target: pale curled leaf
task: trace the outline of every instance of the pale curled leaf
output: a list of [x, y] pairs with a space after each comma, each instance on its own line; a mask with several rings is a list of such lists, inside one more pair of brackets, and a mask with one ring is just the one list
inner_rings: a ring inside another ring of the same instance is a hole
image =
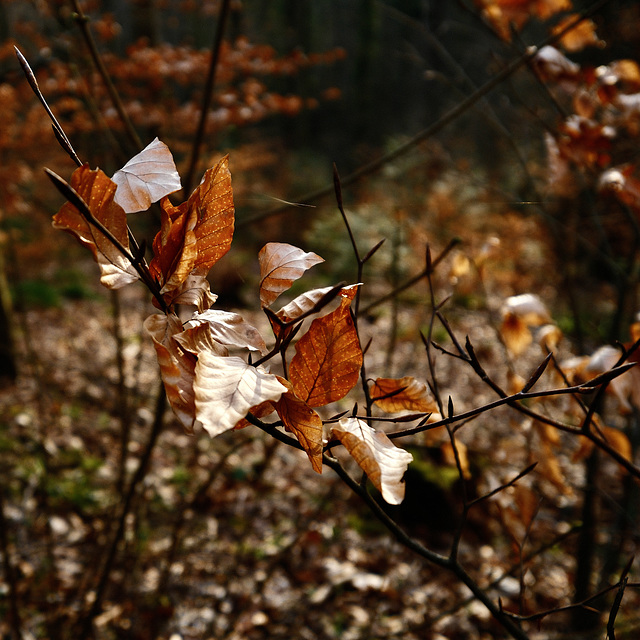
[[[67, 201], [53, 218], [53, 227], [72, 233], [82, 244], [90, 249], [101, 270], [101, 283], [109, 289], [118, 289], [137, 280], [139, 277], [132, 264], [110, 240], [92, 224], [91, 225], [75, 206]], [[86, 204], [92, 216], [108, 230], [124, 249], [129, 250], [128, 232], [125, 212], [114, 201], [116, 186], [101, 170], [90, 170], [87, 164], [75, 170], [71, 178], [70, 185]]]
[[279, 401], [275, 403], [275, 408], [286, 429], [294, 434], [308, 456], [314, 470], [322, 474], [323, 430], [323, 422], [319, 415], [306, 403], [295, 395], [291, 383], [287, 380], [278, 376], [278, 380], [287, 387], [288, 391], [282, 395]]
[[234, 428], [252, 408], [266, 401], [278, 401], [287, 388], [278, 381], [275, 375], [268, 373], [261, 368], [253, 367], [238, 357], [221, 357], [209, 352], [205, 351], [199, 354], [195, 370], [195, 381], [194, 385], [196, 413], [197, 419], [212, 437]]
[[308, 253], [294, 246], [284, 243], [268, 243], [261, 250], [259, 254], [260, 274], [261, 279], [259, 288], [261, 307], [269, 307], [281, 293], [289, 289], [294, 281], [301, 277], [304, 272], [311, 267], [323, 261], [321, 257], [313, 253]]
[[192, 431], [195, 418], [195, 409], [194, 382], [196, 359], [192, 354], [186, 353], [181, 349], [174, 337], [182, 332], [182, 324], [176, 315], [153, 314], [144, 321], [144, 327], [153, 340], [162, 378], [170, 405], [173, 411], [187, 431]]
[[356, 418], [342, 418], [337, 425], [332, 427], [330, 433], [341, 442], [379, 491], [386, 502], [396, 505], [403, 501], [405, 492], [405, 484], [402, 479], [413, 457], [410, 453], [395, 446], [383, 432], [376, 432], [363, 421]]
[[284, 322], [288, 322], [296, 319], [313, 309], [334, 287], [329, 286], [308, 291], [300, 295], [283, 307], [276, 313], [277, 317]]
[[227, 346], [245, 348], [259, 352], [264, 355], [267, 351], [266, 345], [258, 330], [244, 319], [241, 315], [227, 311], [210, 309], [201, 313], [196, 313], [186, 324], [187, 329], [206, 324], [213, 340], [221, 344]]
[[409, 376], [398, 379], [377, 378], [370, 388], [370, 394], [376, 405], [384, 411], [390, 413], [408, 410], [428, 413], [438, 411], [438, 407], [426, 383]]
[[147, 210], [151, 204], [181, 188], [180, 178], [169, 148], [156, 137], [145, 149], [131, 159], [119, 170], [113, 175], [112, 180], [118, 187], [115, 196], [115, 200], [127, 214]]

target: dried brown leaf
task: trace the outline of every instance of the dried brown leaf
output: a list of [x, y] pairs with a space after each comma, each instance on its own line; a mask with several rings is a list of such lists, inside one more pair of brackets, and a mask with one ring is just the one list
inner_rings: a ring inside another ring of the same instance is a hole
[[195, 395], [196, 417], [208, 433], [213, 437], [233, 428], [255, 407], [266, 401], [276, 402], [288, 389], [279, 382], [276, 376], [259, 367], [253, 367], [238, 357], [221, 357], [205, 350], [199, 354], [196, 366], [194, 387]]
[[438, 411], [438, 407], [426, 383], [409, 376], [398, 379], [378, 378], [370, 385], [370, 394], [376, 406], [388, 413], [404, 411], [431, 412]]
[[282, 395], [279, 401], [275, 403], [275, 408], [286, 429], [294, 434], [307, 454], [314, 470], [322, 474], [323, 426], [322, 419], [307, 403], [297, 397], [293, 391], [292, 383], [278, 376], [279, 381], [287, 387], [288, 391]]
[[[89, 223], [75, 206], [67, 201], [53, 218], [53, 227], [72, 233], [85, 246], [90, 249], [101, 270], [101, 283], [108, 288], [117, 289], [136, 281], [139, 277], [131, 263], [111, 241], [93, 225]], [[71, 178], [70, 184], [86, 204], [94, 218], [106, 228], [125, 249], [129, 250], [129, 245], [126, 215], [123, 209], [113, 201], [117, 186], [100, 170], [90, 170], [87, 164], [75, 170]]]
[[113, 175], [112, 180], [118, 187], [115, 196], [115, 202], [121, 206], [127, 214], [147, 210], [151, 204], [181, 188], [180, 178], [171, 153], [168, 147], [156, 137], [145, 149], [131, 159], [119, 170]]
[[182, 324], [176, 315], [153, 314], [144, 321], [144, 327], [151, 337], [154, 344], [162, 378], [171, 408], [185, 428], [190, 432], [192, 431], [196, 413], [194, 390], [194, 381], [196, 361], [195, 356], [182, 350], [175, 338], [182, 330]]
[[285, 243], [268, 243], [261, 250], [259, 254], [260, 273], [261, 277], [259, 290], [261, 307], [269, 307], [281, 293], [289, 289], [294, 281], [301, 277], [306, 270], [324, 260], [314, 253], [305, 252], [301, 249]]
[[395, 446], [383, 432], [377, 432], [361, 420], [354, 418], [342, 418], [338, 424], [332, 427], [330, 434], [342, 443], [382, 495], [383, 499], [390, 504], [398, 505], [404, 500], [405, 488], [403, 477], [409, 464], [413, 460], [413, 456], [408, 452]]
[[342, 398], [350, 391], [357, 382], [362, 362], [362, 354], [357, 333], [350, 311], [350, 303], [354, 293], [354, 289], [344, 293], [340, 306], [330, 314], [314, 320], [308, 331], [295, 345], [295, 354], [290, 364], [289, 375], [296, 395], [313, 407], [322, 406]]

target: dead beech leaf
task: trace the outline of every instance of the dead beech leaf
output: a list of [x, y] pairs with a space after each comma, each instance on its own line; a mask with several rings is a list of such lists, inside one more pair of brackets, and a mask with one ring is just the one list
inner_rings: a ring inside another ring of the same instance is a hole
[[322, 406], [342, 398], [350, 391], [357, 382], [363, 358], [356, 329], [350, 312], [351, 292], [346, 292], [338, 309], [327, 315], [314, 320], [309, 329], [295, 345], [295, 354], [290, 364], [289, 375], [296, 395], [313, 407]]
[[186, 328], [196, 327], [204, 324], [208, 326], [211, 337], [217, 342], [226, 346], [245, 348], [265, 354], [267, 350], [264, 340], [257, 329], [246, 321], [241, 315], [227, 311], [210, 309], [202, 313], [197, 313], [185, 324]]
[[[190, 305], [195, 306], [200, 314], [209, 308], [217, 301], [217, 296], [211, 292], [210, 285], [206, 277], [202, 275], [194, 275], [193, 273], [184, 280], [180, 286], [163, 296], [167, 304], [173, 304]], [[155, 297], [153, 300], [155, 304]]]
[[[118, 289], [137, 280], [139, 277], [132, 265], [104, 234], [88, 222], [75, 206], [67, 201], [53, 217], [53, 227], [73, 234], [82, 244], [90, 249], [101, 270], [101, 283], [109, 289]], [[75, 170], [71, 178], [70, 185], [86, 203], [93, 216], [114, 236], [125, 249], [129, 250], [129, 245], [126, 215], [124, 211], [114, 200], [116, 185], [100, 170], [91, 170], [87, 164]]]
[[311, 267], [324, 261], [321, 257], [313, 253], [306, 252], [294, 246], [284, 243], [267, 243], [259, 253], [260, 274], [261, 278], [259, 287], [261, 307], [269, 307], [281, 293], [289, 289], [294, 281], [301, 277], [303, 273]]
[[193, 355], [182, 350], [175, 338], [182, 330], [182, 323], [176, 315], [153, 314], [144, 321], [144, 327], [151, 337], [154, 344], [162, 378], [171, 408], [185, 428], [190, 432], [192, 431], [196, 413], [194, 390], [194, 382], [196, 359]]
[[[583, 19], [560, 38], [560, 42], [564, 49], [570, 52], [577, 52], [589, 46], [597, 46], [602, 47], [605, 43], [599, 39], [596, 33], [596, 25], [594, 21], [589, 19]], [[561, 19], [552, 30], [553, 35], [561, 32], [568, 26], [576, 20], [577, 14], [570, 14]]]
[[409, 376], [398, 379], [378, 378], [372, 384], [370, 388], [370, 394], [376, 406], [388, 413], [392, 413], [407, 410], [427, 413], [437, 411], [438, 407], [426, 383]]
[[167, 198], [162, 198], [161, 203], [161, 228], [153, 242], [154, 257], [149, 266], [150, 271], [160, 285], [163, 294], [179, 289], [184, 282], [194, 269], [197, 256], [197, 243], [194, 230], [197, 222], [197, 210], [184, 207], [173, 207]]
[[151, 204], [181, 188], [180, 178], [171, 153], [168, 147], [156, 137], [145, 149], [131, 159], [119, 170], [113, 175], [112, 180], [118, 187], [115, 196], [115, 202], [121, 206], [127, 214], [147, 210]]
[[332, 427], [330, 434], [340, 441], [366, 474], [373, 484], [381, 493], [384, 500], [390, 504], [397, 505], [403, 501], [405, 492], [403, 477], [413, 457], [409, 452], [395, 446], [383, 432], [377, 432], [363, 421], [356, 418], [342, 418], [337, 425]]
[[206, 276], [209, 270], [230, 248], [234, 229], [234, 209], [230, 175], [227, 156], [206, 172], [201, 183], [193, 192], [187, 201], [175, 208], [166, 197], [161, 200], [161, 229], [156, 236], [153, 243], [154, 257], [149, 266], [150, 270], [162, 288], [165, 299], [170, 302], [189, 276]]
[[275, 408], [286, 429], [294, 434], [308, 456], [314, 470], [318, 473], [322, 473], [323, 427], [322, 419], [309, 405], [295, 395], [291, 383], [285, 379], [278, 376], [278, 380], [289, 389], [275, 404]]
[[213, 437], [233, 428], [241, 421], [252, 408], [268, 400], [274, 402], [278, 401], [287, 388], [279, 382], [275, 375], [269, 373], [261, 368], [251, 366], [239, 357], [221, 357], [205, 350], [199, 354], [195, 370], [195, 380], [194, 384], [196, 417], [208, 433]]
[[334, 287], [329, 286], [315, 289], [306, 292], [300, 295], [283, 307], [276, 313], [277, 317], [284, 322], [289, 322], [294, 320], [313, 309]]

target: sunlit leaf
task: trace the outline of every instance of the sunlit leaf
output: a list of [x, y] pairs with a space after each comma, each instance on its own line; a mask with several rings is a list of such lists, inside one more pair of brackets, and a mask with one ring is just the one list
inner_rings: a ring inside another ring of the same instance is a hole
[[276, 314], [278, 318], [285, 322], [291, 321], [296, 319], [313, 309], [333, 288], [329, 286], [308, 291], [300, 295], [279, 310]]
[[144, 327], [151, 337], [154, 344], [162, 378], [169, 403], [173, 411], [183, 425], [188, 431], [192, 431], [195, 418], [195, 411], [194, 380], [196, 359], [193, 355], [182, 350], [175, 339], [176, 335], [182, 332], [182, 324], [176, 315], [153, 314], [144, 321]]
[[[82, 244], [90, 249], [100, 268], [101, 275], [100, 282], [109, 289], [117, 289], [135, 281], [139, 278], [131, 263], [111, 241], [93, 225], [88, 222], [75, 206], [67, 201], [53, 218], [53, 227], [72, 233]], [[70, 185], [87, 205], [93, 216], [106, 228], [125, 249], [129, 250], [129, 245], [126, 216], [122, 208], [114, 202], [116, 186], [101, 170], [90, 170], [87, 164], [75, 170], [71, 178]]]
[[322, 474], [323, 425], [321, 418], [308, 404], [301, 400], [294, 394], [292, 384], [283, 378], [278, 377], [279, 381], [286, 386], [288, 390], [275, 404], [275, 408], [286, 429], [294, 434], [307, 454], [314, 470]]
[[350, 311], [351, 293], [347, 297], [343, 297], [340, 306], [330, 314], [314, 320], [309, 329], [295, 345], [295, 354], [291, 362], [289, 374], [296, 395], [313, 407], [322, 406], [342, 398], [350, 391], [357, 382], [362, 362], [362, 354], [357, 334]]
[[382, 495], [383, 499], [390, 504], [399, 504], [403, 501], [405, 492], [405, 485], [402, 479], [413, 457], [410, 453], [395, 446], [383, 432], [377, 432], [363, 421], [356, 418], [343, 418], [329, 432], [342, 443]]
[[262, 307], [267, 307], [283, 292], [289, 289], [294, 281], [301, 277], [304, 272], [311, 267], [323, 261], [321, 257], [313, 253], [309, 253], [286, 243], [268, 243], [261, 250], [259, 254], [260, 274], [261, 279], [259, 288]]
[[228, 157], [224, 157], [217, 165], [206, 172], [200, 185], [196, 188], [187, 201], [178, 206], [173, 206], [166, 197], [161, 200], [162, 215], [160, 232], [156, 236], [153, 243], [154, 257], [150, 264], [150, 270], [160, 285], [166, 301], [170, 302], [176, 297], [175, 292], [181, 291], [185, 280], [191, 276], [206, 276], [209, 270], [230, 248], [234, 227], [234, 211], [230, 172], [228, 168]]
[[438, 407], [426, 383], [409, 376], [398, 379], [377, 378], [370, 388], [370, 394], [376, 406], [388, 413], [399, 412], [405, 410], [421, 412], [431, 412], [438, 411]]
[[205, 324], [207, 325], [212, 338], [217, 342], [226, 346], [245, 348], [265, 354], [267, 350], [264, 340], [257, 329], [238, 314], [221, 310], [210, 309], [202, 313], [197, 313], [185, 324], [186, 328], [196, 327]]
[[511, 352], [517, 355], [523, 352], [532, 341], [531, 326], [539, 326], [550, 322], [550, 314], [541, 299], [536, 294], [522, 294], [507, 298], [501, 309], [502, 319], [500, 330], [503, 340]]
[[127, 214], [147, 210], [151, 204], [181, 188], [180, 178], [171, 153], [168, 147], [157, 138], [144, 149], [131, 159], [119, 170], [114, 174], [112, 180], [118, 187], [115, 196], [115, 202], [121, 206]]
[[[580, 51], [586, 47], [591, 46], [603, 46], [604, 44], [598, 37], [596, 33], [596, 23], [589, 19], [583, 19], [560, 38], [560, 42], [564, 49], [571, 52]], [[553, 34], [559, 33], [576, 20], [576, 14], [564, 16], [552, 30]]]
[[251, 366], [239, 357], [221, 357], [206, 351], [199, 354], [195, 370], [195, 381], [194, 385], [196, 413], [197, 419], [212, 437], [234, 428], [252, 408], [268, 400], [275, 402], [288, 390], [276, 377], [260, 368]]

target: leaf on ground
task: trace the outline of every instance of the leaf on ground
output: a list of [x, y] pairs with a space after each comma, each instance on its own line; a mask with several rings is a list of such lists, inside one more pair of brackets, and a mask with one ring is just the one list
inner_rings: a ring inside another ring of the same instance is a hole
[[127, 214], [147, 210], [151, 204], [181, 188], [180, 178], [171, 153], [168, 147], [156, 137], [145, 149], [131, 159], [119, 170], [113, 175], [112, 180], [117, 186], [115, 197], [115, 202], [121, 206]]
[[275, 404], [275, 408], [286, 429], [294, 434], [308, 456], [314, 470], [318, 473], [322, 473], [323, 427], [322, 419], [307, 403], [297, 397], [293, 391], [292, 383], [278, 376], [278, 380], [289, 389]]
[[234, 228], [234, 209], [230, 175], [227, 156], [206, 172], [202, 182], [193, 192], [187, 201], [178, 206], [173, 206], [166, 197], [161, 200], [162, 218], [160, 231], [156, 236], [153, 243], [154, 257], [150, 265], [150, 270], [162, 288], [162, 293], [169, 302], [177, 296], [171, 292], [181, 291], [185, 281], [190, 275], [206, 276], [211, 267], [230, 249]]
[[355, 289], [344, 291], [340, 306], [330, 314], [314, 320], [307, 332], [295, 345], [295, 353], [289, 369], [289, 376], [296, 395], [313, 407], [322, 406], [342, 398], [350, 391], [357, 382], [363, 359], [362, 353], [350, 309], [350, 305]]
[[294, 246], [284, 243], [267, 243], [259, 253], [260, 274], [261, 278], [259, 287], [261, 307], [269, 307], [281, 293], [289, 289], [294, 281], [301, 277], [305, 271], [311, 267], [324, 261], [321, 257], [313, 253], [306, 252]]
[[266, 401], [278, 401], [287, 388], [278, 381], [277, 377], [261, 368], [251, 366], [239, 357], [221, 357], [209, 352], [205, 351], [199, 354], [195, 370], [195, 381], [194, 385], [196, 413], [196, 418], [212, 437], [234, 428], [252, 408]]
[[398, 412], [408, 410], [428, 413], [438, 411], [438, 407], [426, 383], [409, 376], [398, 379], [377, 378], [370, 388], [370, 394], [376, 406], [388, 413]]
[[[589, 19], [583, 19], [560, 38], [560, 43], [564, 49], [570, 52], [582, 51], [585, 47], [596, 46], [602, 47], [604, 43], [598, 37], [596, 33], [596, 25], [594, 21]], [[576, 22], [577, 14], [571, 14], [562, 18], [552, 30], [554, 35], [563, 31], [571, 24]]]
[[[53, 227], [73, 234], [82, 244], [90, 249], [101, 270], [101, 283], [109, 289], [118, 289], [139, 279], [139, 277], [132, 264], [108, 238], [93, 225], [89, 223], [75, 206], [67, 201], [53, 217]], [[129, 245], [126, 215], [123, 209], [113, 201], [117, 186], [100, 170], [91, 170], [87, 164], [75, 170], [71, 178], [70, 185], [87, 205], [91, 213], [115, 238], [125, 249], [129, 250]]]
[[153, 314], [144, 321], [144, 327], [151, 337], [154, 344], [162, 378], [170, 405], [173, 411], [188, 432], [192, 432], [196, 413], [194, 390], [194, 382], [196, 359], [192, 354], [183, 351], [176, 340], [176, 336], [182, 332], [182, 323], [176, 315]]
[[337, 425], [332, 427], [330, 434], [340, 441], [380, 492], [384, 500], [390, 504], [397, 505], [403, 501], [405, 492], [405, 485], [403, 477], [413, 457], [409, 452], [395, 446], [383, 432], [377, 432], [363, 421], [356, 418], [342, 418]]
[[213, 339], [220, 344], [227, 346], [245, 348], [259, 352], [264, 355], [267, 351], [266, 345], [257, 328], [246, 321], [241, 315], [227, 311], [210, 309], [202, 313], [196, 313], [186, 324], [186, 328], [197, 327], [206, 323]]

